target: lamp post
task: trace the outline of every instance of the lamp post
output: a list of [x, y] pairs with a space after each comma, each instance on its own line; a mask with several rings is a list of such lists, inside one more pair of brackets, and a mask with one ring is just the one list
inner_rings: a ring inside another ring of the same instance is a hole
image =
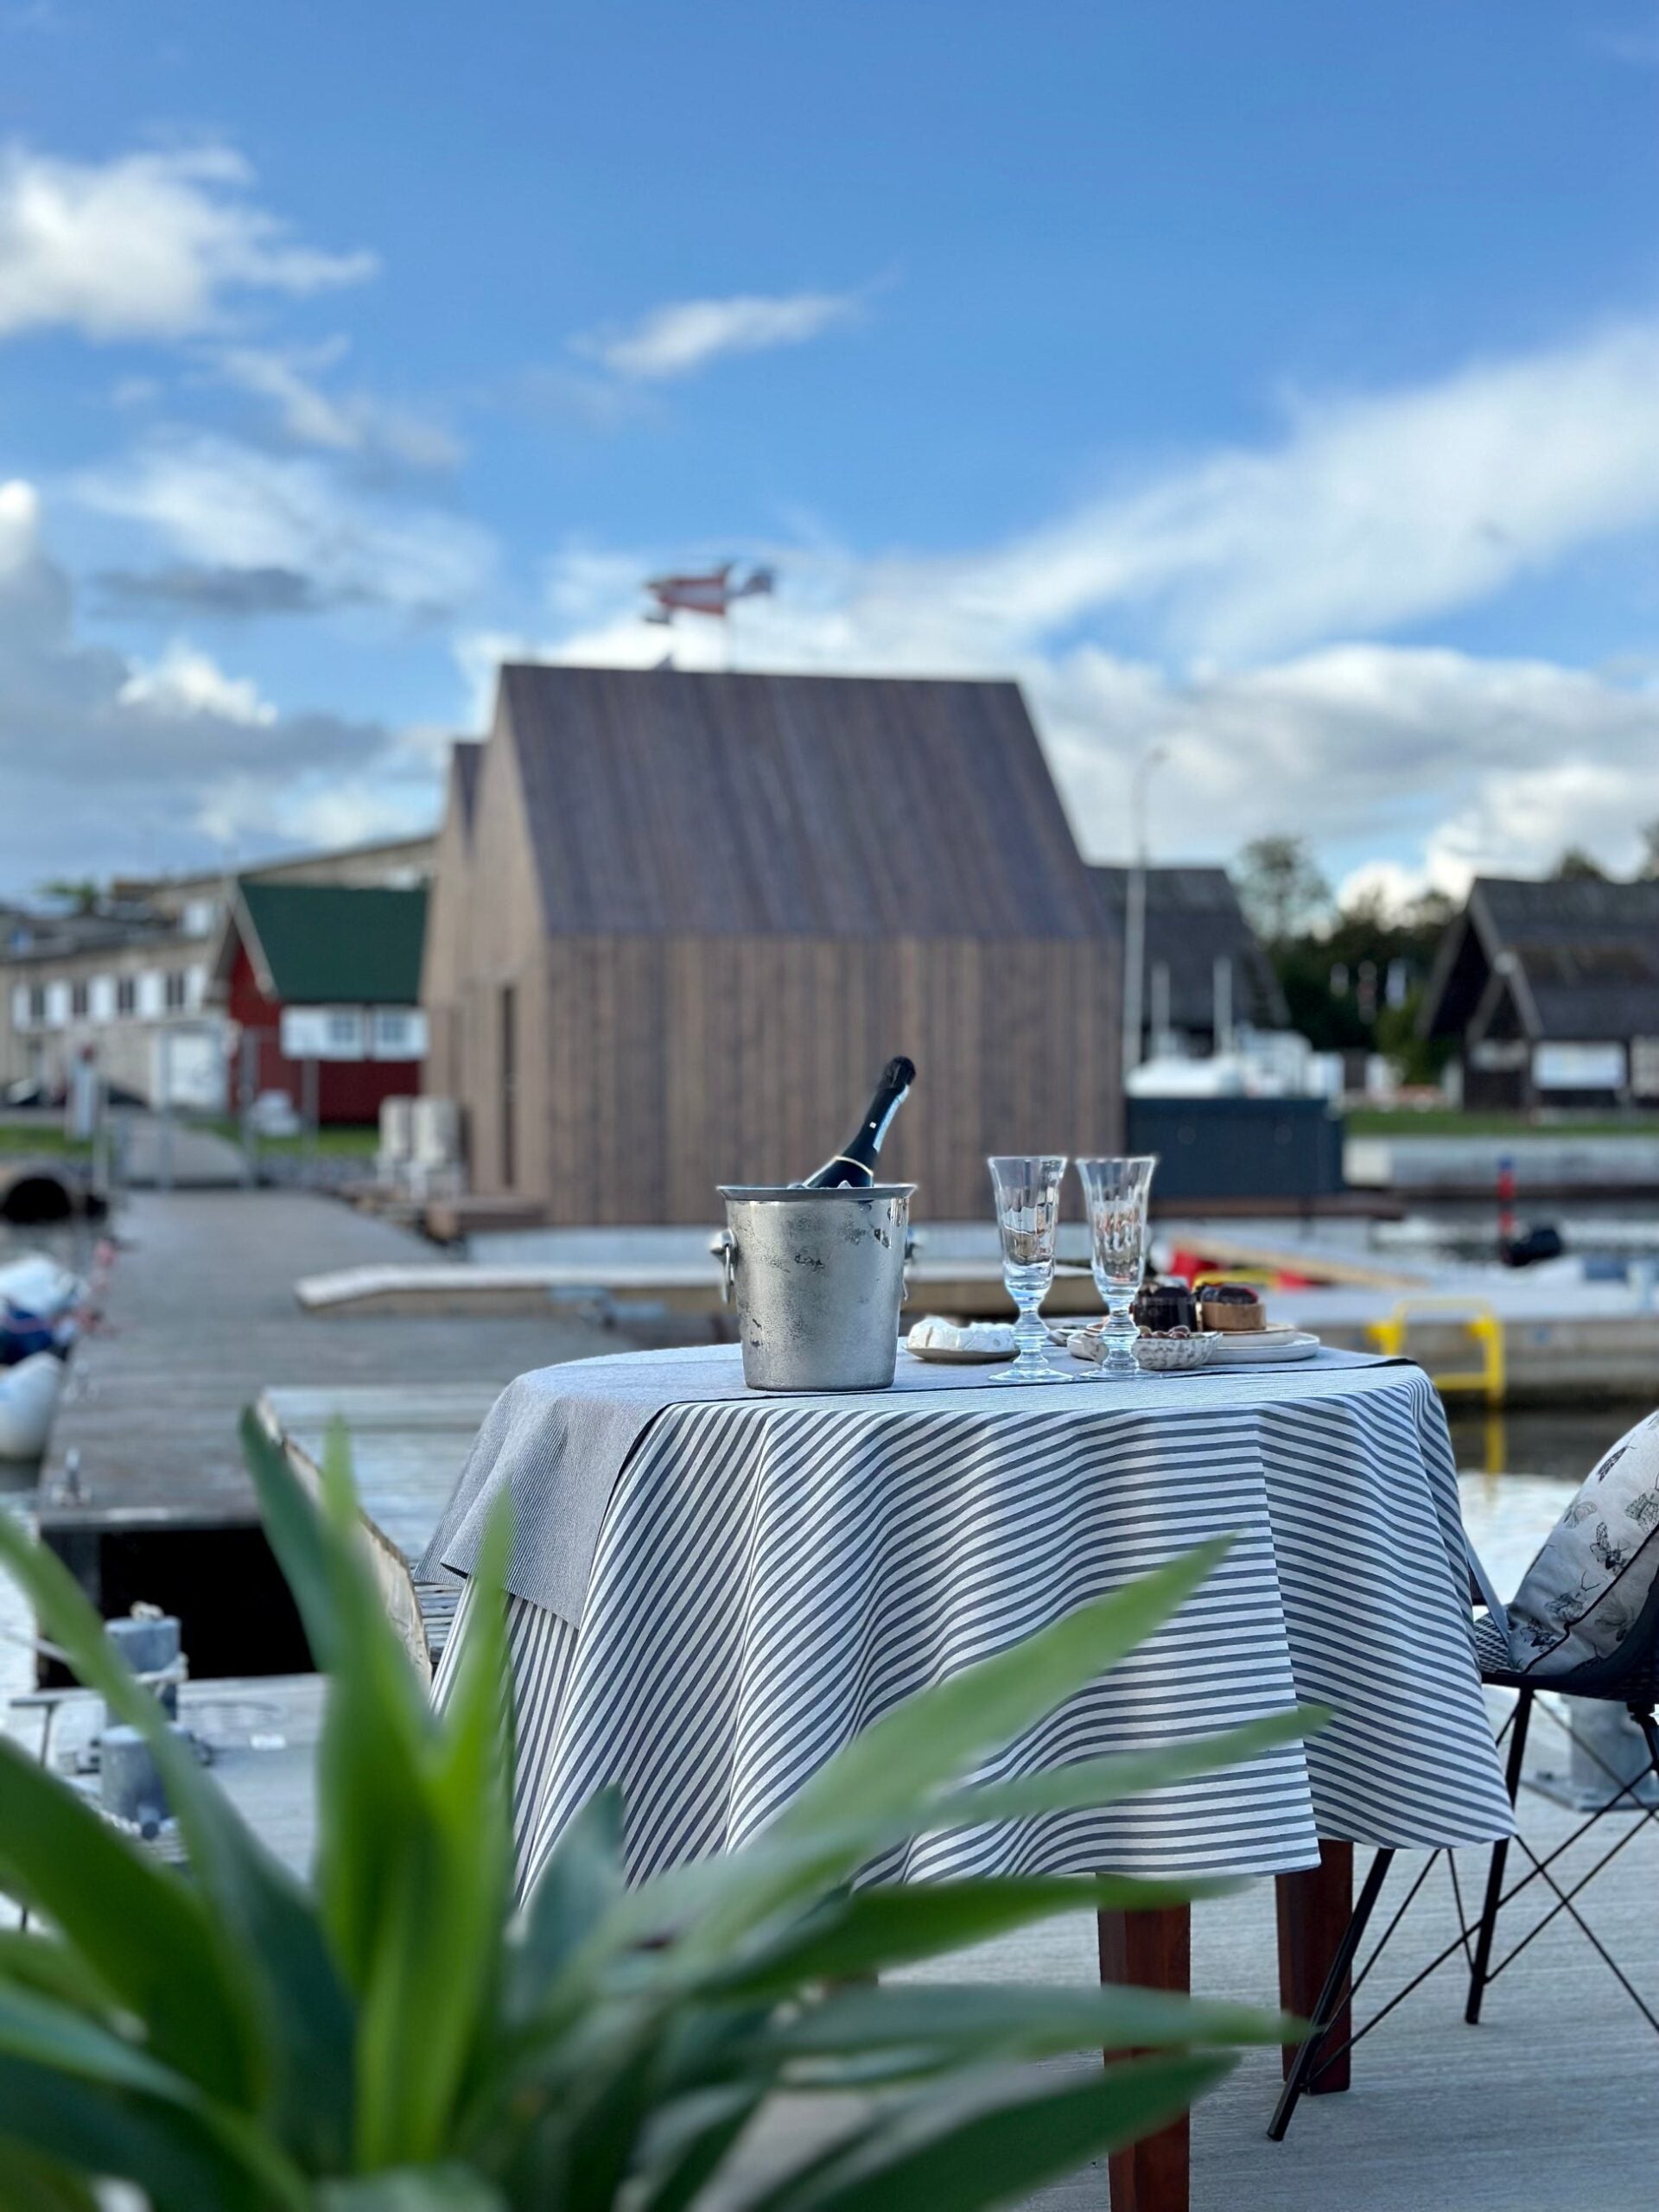
[[1131, 773], [1129, 791], [1132, 854], [1127, 884], [1124, 950], [1122, 1066], [1125, 1081], [1141, 1062], [1144, 998], [1146, 874], [1147, 864], [1147, 798], [1151, 770], [1168, 757], [1162, 744], [1154, 744], [1142, 753]]

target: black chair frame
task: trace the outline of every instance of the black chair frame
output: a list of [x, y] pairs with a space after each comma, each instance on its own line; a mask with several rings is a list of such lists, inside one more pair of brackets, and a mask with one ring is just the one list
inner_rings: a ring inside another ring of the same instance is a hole
[[[1466, 1918], [1455, 1858], [1451, 1849], [1432, 1852], [1363, 1967], [1355, 1974], [1354, 1964], [1396, 1853], [1389, 1847], [1376, 1852], [1313, 2015], [1309, 2035], [1298, 2051], [1268, 2130], [1270, 2139], [1282, 2140], [1300, 2097], [1316, 2090], [1322, 2075], [1460, 1950], [1470, 1970], [1465, 2019], [1478, 2025], [1485, 1990], [1563, 1910], [1573, 1919], [1656, 2033], [1659, 2020], [1573, 1903], [1581, 1891], [1659, 1812], [1659, 1803], [1643, 1806], [1635, 1794], [1649, 1772], [1659, 1779], [1659, 1582], [1657, 1579], [1630, 1632], [1616, 1650], [1553, 1678], [1484, 1667], [1483, 1685], [1515, 1689], [1517, 1700], [1497, 1739], [1509, 1742], [1504, 1779], [1512, 1807], [1517, 1800], [1529, 1727], [1538, 1692], [1624, 1705], [1642, 1732], [1649, 1761], [1635, 1777], [1624, 1781], [1565, 1721], [1552, 1718], [1618, 1788], [1542, 1859], [1519, 1834], [1494, 1842], [1478, 1920]], [[1361, 2026], [1334, 2044], [1332, 2029], [1370, 1974], [1440, 1857], [1450, 1871], [1459, 1934]], [[1550, 1870], [1560, 1858], [1628, 1798], [1641, 1816], [1587, 1872], [1565, 1890]], [[1491, 1964], [1500, 1912], [1523, 1890], [1541, 1878], [1557, 1901], [1497, 1964]], [[1500, 1624], [1506, 1618], [1479, 1564], [1471, 1554], [1471, 1590]], [[1503, 1882], [1512, 1840], [1530, 1860], [1529, 1871], [1506, 1891]]]

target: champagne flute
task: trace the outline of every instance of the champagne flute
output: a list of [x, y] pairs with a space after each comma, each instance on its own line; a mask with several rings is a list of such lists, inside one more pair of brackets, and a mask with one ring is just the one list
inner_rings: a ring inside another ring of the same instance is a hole
[[1147, 1207], [1156, 1156], [1079, 1158], [1076, 1163], [1084, 1193], [1094, 1281], [1106, 1308], [1106, 1321], [1099, 1326], [1107, 1356], [1099, 1364], [1096, 1379], [1132, 1378], [1139, 1370], [1132, 1349], [1136, 1332], [1128, 1310], [1143, 1277], [1147, 1244]]
[[1020, 1314], [1014, 1332], [1019, 1351], [1015, 1363], [988, 1376], [990, 1382], [1018, 1383], [1065, 1382], [1077, 1378], [1050, 1359], [1047, 1332], [1038, 1316], [1053, 1278], [1061, 1187], [1067, 1162], [1064, 1155], [992, 1156], [988, 1162], [996, 1198], [1005, 1281]]

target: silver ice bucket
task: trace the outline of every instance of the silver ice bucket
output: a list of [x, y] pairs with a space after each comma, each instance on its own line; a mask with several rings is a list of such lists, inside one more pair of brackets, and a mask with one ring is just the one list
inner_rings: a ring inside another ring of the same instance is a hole
[[908, 1207], [914, 1185], [877, 1185], [872, 1187], [718, 1186], [727, 1205], [728, 1227], [714, 1243], [723, 1267], [726, 1301], [737, 1304], [745, 1382], [753, 1389], [794, 1392], [845, 1391], [889, 1387], [893, 1380], [908, 1234]]

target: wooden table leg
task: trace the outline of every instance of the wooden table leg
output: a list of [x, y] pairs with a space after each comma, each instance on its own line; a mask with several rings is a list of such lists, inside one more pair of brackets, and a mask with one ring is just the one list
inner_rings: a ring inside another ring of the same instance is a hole
[[[1191, 1918], [1188, 1906], [1128, 1912], [1102, 1911], [1098, 1916], [1100, 1973], [1103, 1982], [1117, 1982], [1186, 1993], [1191, 1985]], [[1189, 2122], [1185, 2117], [1109, 2158], [1110, 2212], [1186, 2212], [1189, 2201]], [[1107, 2052], [1108, 2059], [1129, 2053]]]
[[[1348, 1842], [1321, 1840], [1319, 1867], [1277, 1876], [1276, 1889], [1280, 1993], [1282, 2008], [1307, 2018], [1313, 2015], [1332, 1962], [1353, 1909], [1353, 1846]], [[1345, 2050], [1306, 2087], [1309, 2095], [1345, 2091], [1351, 2085], [1350, 2054]], [[1346, 2001], [1332, 2024], [1330, 2041], [1340, 2046], [1351, 2031], [1351, 2009]], [[1289, 2046], [1283, 2053], [1283, 2071], [1288, 2076], [1295, 2055]]]

